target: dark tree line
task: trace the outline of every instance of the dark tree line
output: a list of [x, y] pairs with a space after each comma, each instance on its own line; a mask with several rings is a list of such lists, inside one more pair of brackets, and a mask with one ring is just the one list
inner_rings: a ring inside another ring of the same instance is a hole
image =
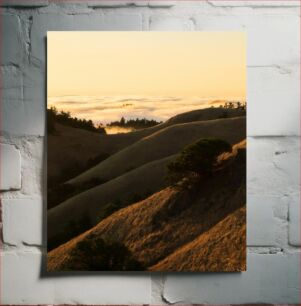
[[79, 128], [87, 130], [93, 132], [97, 132], [102, 134], [106, 134], [106, 132], [103, 126], [101, 125], [95, 126], [92, 121], [93, 120], [80, 119], [76, 117], [71, 117], [71, 116], [70, 112], [60, 111], [60, 112], [54, 107], [49, 108], [51, 109], [47, 109], [47, 125], [48, 133], [52, 133], [55, 132], [55, 123], [58, 123], [76, 128]]
[[128, 128], [141, 129], [151, 127], [159, 124], [162, 123], [152, 119], [151, 120], [144, 118], [140, 119], [138, 118], [134, 119], [130, 119], [126, 120], [123, 116], [119, 121], [115, 121], [108, 124], [107, 125], [107, 126], [116, 127], [124, 127]]
[[246, 110], [246, 104], [247, 103], [238, 101], [236, 102], [225, 102], [225, 104], [223, 105], [218, 106], [221, 108], [233, 109], [237, 109]]

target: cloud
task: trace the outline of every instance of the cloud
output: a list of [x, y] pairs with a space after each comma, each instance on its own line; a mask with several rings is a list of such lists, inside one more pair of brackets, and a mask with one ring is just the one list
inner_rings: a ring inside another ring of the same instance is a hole
[[48, 106], [55, 106], [59, 110], [70, 111], [71, 115], [83, 119], [90, 119], [97, 123], [101, 123], [105, 124], [113, 121], [118, 120], [122, 117], [129, 119], [142, 118], [154, 119], [158, 121], [164, 121], [177, 114], [206, 107], [210, 107], [211, 105], [220, 104], [226, 100], [219, 100], [215, 98], [187, 97], [161, 96], [146, 96], [148, 97], [140, 96], [99, 96], [95, 97], [91, 96], [62, 96], [60, 97], [53, 97], [48, 99]]

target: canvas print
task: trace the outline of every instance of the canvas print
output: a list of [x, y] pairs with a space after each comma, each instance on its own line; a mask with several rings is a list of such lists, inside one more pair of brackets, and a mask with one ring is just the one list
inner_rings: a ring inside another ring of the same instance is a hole
[[61, 271], [156, 271], [229, 272], [246, 270], [246, 41], [245, 32], [64, 32], [48, 32], [47, 37], [47, 266], [48, 272]]

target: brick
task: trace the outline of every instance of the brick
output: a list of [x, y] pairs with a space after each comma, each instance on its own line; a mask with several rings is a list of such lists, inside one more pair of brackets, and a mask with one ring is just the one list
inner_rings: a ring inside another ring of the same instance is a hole
[[144, 274], [136, 274], [134, 277], [128, 274], [122, 274], [92, 273], [86, 274], [72, 273], [54, 274], [43, 272], [45, 262], [42, 262], [42, 255], [38, 251], [34, 253], [24, 252], [7, 252], [1, 253], [2, 273], [2, 291], [1, 302], [4, 304], [67, 304], [99, 304], [100, 302], [104, 304], [145, 304], [149, 303], [150, 279], [148, 275]]
[[248, 195], [258, 195], [283, 196], [287, 194], [294, 194], [299, 193], [300, 175], [299, 171], [300, 163], [299, 153], [300, 147], [300, 141], [298, 137], [275, 137], [271, 138], [265, 137], [248, 137], [248, 141], [247, 145], [248, 149], [247, 160], [247, 177]]
[[23, 114], [23, 95], [22, 74], [21, 70], [13, 66], [4, 66], [0, 68], [1, 76], [1, 88], [2, 98], [1, 127], [1, 131], [9, 134], [13, 134], [16, 132], [22, 132], [22, 129], [18, 128], [19, 125], [24, 123], [20, 122]]
[[19, 126], [17, 131], [17, 126], [15, 133], [18, 133], [20, 135], [26, 135], [45, 136], [45, 128], [46, 92], [46, 80], [45, 71], [44, 67], [40, 68], [33, 65], [29, 66], [26, 66], [23, 71], [24, 75], [24, 80], [23, 84], [24, 88], [23, 99], [24, 108], [22, 116], [23, 120], [16, 120]]
[[187, 19], [183, 18], [163, 16], [162, 16], [155, 15], [150, 18], [149, 30], [154, 31], [189, 31], [193, 30], [194, 26], [192, 20]]
[[6, 253], [2, 252], [1, 255], [3, 284], [2, 282], [2, 303], [5, 304], [47, 304], [54, 304], [55, 298], [55, 287], [54, 282], [50, 279], [40, 279], [40, 271], [42, 263], [42, 258], [40, 253]]
[[265, 196], [256, 196], [252, 195], [247, 198], [247, 246], [275, 246], [276, 240], [277, 221], [274, 217], [274, 206], [279, 205], [285, 205], [280, 199], [276, 197]]
[[2, 88], [2, 111], [1, 115], [2, 123], [1, 130], [7, 134], [16, 136], [33, 135], [40, 136], [45, 134], [45, 82], [45, 76], [43, 70], [33, 66], [24, 65], [22, 70], [13, 66], [6, 66], [1, 68]]
[[87, 15], [78, 15], [48, 14], [41, 14], [34, 17], [31, 33], [32, 41], [32, 55], [38, 65], [45, 67], [45, 46], [46, 48], [45, 40], [47, 31], [120, 31], [125, 31], [142, 30], [142, 18], [140, 14], [125, 14], [127, 13], [119, 14], [114, 13], [104, 14], [98, 14], [95, 13]]
[[237, 273], [220, 273], [182, 274], [180, 278], [177, 274], [167, 274], [163, 294], [163, 298], [172, 304], [181, 302], [181, 304], [193, 303], [202, 304], [226, 304], [263, 303], [298, 303], [300, 300], [299, 290], [300, 278], [300, 254], [276, 254], [272, 255], [264, 254], [248, 254], [247, 272]]
[[17, 190], [21, 188], [21, 159], [20, 152], [13, 145], [5, 144], [0, 144], [0, 152], [1, 170], [0, 168], [1, 173], [0, 188], [1, 191], [8, 190]]
[[[132, 1], [112, 0], [84, 0], [86, 1], [80, 0], [73, 0], [70, 4], [66, 5], [64, 5], [65, 8], [69, 8], [73, 6], [75, 4], [82, 4], [92, 8], [122, 8], [131, 6], [140, 7], [145, 7], [149, 6], [149, 1], [147, 0]], [[51, 0], [56, 3], [60, 4], [60, 0]], [[78, 12], [79, 8], [77, 5], [77, 10]]]
[[233, 11], [214, 15], [212, 14], [204, 15], [198, 14], [194, 17], [196, 24], [196, 29], [203, 31], [233, 31], [242, 31], [247, 33], [247, 61], [249, 66], [264, 66], [277, 65], [282, 66], [295, 64], [298, 67], [300, 62], [299, 53], [300, 40], [299, 29], [300, 22], [297, 9], [293, 14], [273, 14], [261, 13], [257, 11], [251, 13], [247, 10], [243, 11], [241, 10], [235, 14]]
[[99, 1], [94, 0], [96, 1], [86, 1], [89, 7], [93, 7], [106, 8], [126, 7], [131, 5], [135, 5], [135, 1], [117, 1], [119, 0], [113, 1], [105, 1], [97, 0]]
[[277, 67], [264, 67], [248, 68], [248, 95], [247, 99], [248, 103], [248, 136], [287, 135], [300, 135], [300, 84], [299, 79], [300, 68], [292, 66], [283, 69]]
[[21, 103], [23, 98], [22, 87], [23, 80], [22, 79], [22, 73], [19, 68], [18, 68], [14, 66], [1, 66], [0, 69], [0, 76], [1, 80], [0, 87], [2, 100], [7, 101], [7, 103], [12, 103], [14, 102]]
[[104, 7], [102, 8], [111, 7], [126, 7], [135, 3], [131, 1], [93, 1], [93, 2], [88, 4], [88, 6], [97, 7]]
[[289, 243], [294, 246], [301, 246], [301, 239], [300, 235], [301, 231], [300, 226], [300, 194], [296, 194], [290, 197], [289, 208]]
[[177, 3], [174, 1], [164, 1], [160, 0], [158, 1], [154, 0], [150, 0], [149, 2], [149, 6], [152, 7], [165, 8], [169, 8], [175, 5]]
[[21, 26], [19, 18], [13, 14], [1, 14], [0, 18], [2, 25], [3, 34], [1, 46], [2, 50], [1, 51], [1, 65], [8, 65], [12, 64], [19, 65], [22, 61], [24, 49], [24, 44], [22, 43]]
[[13, 246], [21, 247], [24, 245], [35, 245], [42, 246], [43, 243], [42, 234], [45, 231], [42, 229], [43, 213], [43, 203], [42, 199], [2, 199], [3, 219], [3, 242]]
[[23, 140], [21, 144], [22, 148], [21, 155], [22, 153], [22, 194], [27, 196], [34, 197], [40, 197], [45, 188], [43, 188], [43, 184], [46, 179], [46, 150], [44, 139], [41, 137], [32, 137], [27, 140]]
[[13, 7], [39, 7], [46, 6], [50, 3], [49, 2], [48, 0], [1, 0], [0, 2], [0, 6]]
[[260, 8], [260, 7], [264, 8], [267, 7], [271, 8], [272, 7], [281, 7], [279, 8], [288, 7], [298, 7], [300, 4], [300, 2], [296, 0], [297, 1], [272, 1], [268, 0], [264, 1], [264, 0], [260, 1], [244, 0], [221, 1], [208, 0], [207, 2], [211, 5], [215, 7], [256, 7]]
[[140, 1], [135, 1], [134, 4], [136, 7], [144, 7], [149, 6], [149, 2], [151, 1], [145, 0], [138, 0]]

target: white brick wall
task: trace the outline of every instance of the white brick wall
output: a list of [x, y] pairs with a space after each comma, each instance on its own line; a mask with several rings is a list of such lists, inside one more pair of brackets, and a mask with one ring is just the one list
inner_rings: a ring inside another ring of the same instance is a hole
[[46, 6], [49, 4], [48, 0], [2, 0], [0, 6], [13, 7], [37, 7]]
[[301, 246], [301, 239], [300, 235], [301, 231], [300, 226], [300, 198], [299, 194], [294, 194], [296, 195], [291, 195], [289, 203], [289, 243], [294, 246]]
[[[1, 77], [1, 187], [4, 250], [1, 252], [2, 294], [1, 304], [119, 304], [218, 303], [298, 303], [300, 283], [300, 142], [300, 12], [299, 1], [118, 1], [76, 0], [67, 2], [56, 0], [6, 0], [0, 2], [2, 7], [1, 20], [4, 30], [4, 40], [2, 44]], [[215, 31], [242, 30], [247, 32], [248, 42], [248, 256], [248, 271], [243, 273], [219, 274], [204, 274], [94, 273], [75, 275], [46, 276], [42, 271], [45, 248], [43, 237], [43, 179], [45, 172], [45, 152], [44, 148], [45, 122], [45, 38], [47, 30], [94, 30]]]
[[35, 199], [20, 198], [16, 199], [2, 199], [2, 214], [5, 221], [5, 225], [3, 229], [3, 242], [10, 246], [14, 246], [20, 248], [32, 245], [35, 246], [42, 246], [42, 244], [46, 242], [42, 240], [43, 230], [42, 226], [43, 214], [43, 203], [42, 199]]
[[24, 48], [24, 42], [22, 42], [21, 29], [21, 25], [19, 16], [13, 13], [5, 13], [0, 15], [1, 20], [3, 29], [5, 29], [5, 43], [1, 44], [1, 48], [2, 48], [1, 52], [2, 57], [1, 61], [1, 65], [7, 65], [11, 64], [20, 65], [25, 56], [23, 46]]
[[295, 303], [300, 299], [299, 288], [299, 271], [295, 268], [299, 265], [300, 258], [299, 254], [276, 254], [272, 255], [264, 254], [249, 254], [247, 262], [248, 273], [227, 273], [205, 274], [185, 274], [180, 277], [176, 275], [168, 275], [165, 279], [163, 289], [163, 294], [166, 300], [170, 303], [199, 303], [222, 304], [232, 303], [236, 304], [243, 303]]
[[20, 152], [15, 146], [7, 144], [1, 143], [0, 146], [1, 153], [0, 158], [1, 165], [0, 174], [0, 191], [11, 190], [16, 190], [21, 188], [21, 159]]
[[150, 280], [148, 275], [144, 274], [129, 275], [124, 275], [113, 273], [94, 273], [69, 275], [63, 274], [51, 275], [46, 277], [41, 273], [41, 269], [44, 265], [41, 252], [37, 249], [29, 248], [29, 250], [19, 251], [6, 251], [1, 258], [2, 266], [2, 278], [4, 281], [2, 287], [2, 298], [4, 303], [11, 304], [61, 304], [65, 303], [70, 304], [98, 304], [102, 303], [107, 304], [111, 303], [116, 304], [126, 301], [126, 303], [137, 304], [142, 303], [149, 298], [150, 290]]

